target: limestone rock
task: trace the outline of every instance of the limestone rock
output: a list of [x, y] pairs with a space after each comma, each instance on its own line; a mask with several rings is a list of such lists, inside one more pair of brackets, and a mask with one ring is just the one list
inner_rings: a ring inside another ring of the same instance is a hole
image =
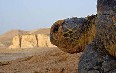
[[29, 34], [31, 35], [22, 35], [21, 44], [21, 48], [32, 48], [37, 47], [37, 36], [35, 35]]
[[38, 47], [56, 47], [52, 44], [51, 44], [49, 35], [42, 34], [38, 34], [37, 36], [38, 42]]
[[55, 47], [52, 43], [51, 45], [49, 34], [28, 34], [24, 35], [19, 35], [14, 37], [12, 43], [14, 44], [10, 46], [8, 47], [10, 48], [30, 48], [43, 47]]
[[89, 16], [85, 18], [76, 18], [76, 17], [68, 19], [62, 20], [60, 20], [54, 23], [51, 28], [50, 33], [50, 40], [52, 44], [56, 45], [60, 49], [64, 51], [69, 53], [73, 53], [82, 52], [83, 50], [86, 46], [87, 45], [92, 42], [94, 38], [96, 33], [95, 24], [96, 15], [91, 15], [93, 16]]
[[16, 48], [20, 48], [21, 46], [21, 37], [22, 36], [18, 35], [14, 37], [12, 41], [13, 44], [10, 46], [9, 47], [9, 48], [13, 48], [11, 49]]

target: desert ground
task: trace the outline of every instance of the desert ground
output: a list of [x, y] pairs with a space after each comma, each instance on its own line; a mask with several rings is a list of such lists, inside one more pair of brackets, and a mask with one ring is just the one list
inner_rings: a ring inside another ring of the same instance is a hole
[[52, 48], [46, 47], [30, 48], [21, 48], [9, 49], [8, 46], [10, 46], [12, 44], [12, 40], [15, 35], [20, 34], [25, 34], [29, 33], [34, 34], [49, 34], [50, 29], [48, 28], [44, 28], [46, 29], [40, 29], [28, 31], [18, 30], [12, 30], [5, 33], [1, 35], [0, 36], [0, 73], [77, 73], [78, 65], [79, 60], [81, 53], [73, 54], [69, 54], [62, 51], [56, 47], [50, 47]]
[[63, 52], [56, 47], [51, 48], [45, 47], [47, 48], [35, 48], [19, 49], [4, 49], [6, 48], [2, 49], [1, 47], [0, 52], [0, 73], [77, 73], [78, 65], [79, 60], [80, 56], [82, 53], [72, 54], [70, 54]]

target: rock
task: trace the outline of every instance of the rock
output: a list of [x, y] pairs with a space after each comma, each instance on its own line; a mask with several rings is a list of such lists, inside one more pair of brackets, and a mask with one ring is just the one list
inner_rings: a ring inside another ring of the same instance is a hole
[[21, 48], [33, 48], [37, 47], [37, 36], [35, 35], [29, 34], [31, 35], [23, 35], [21, 41]]
[[116, 22], [116, 0], [108, 1], [110, 0], [98, 0], [97, 10], [98, 14], [97, 23], [96, 27], [97, 29], [97, 33], [96, 38], [103, 42], [105, 48], [109, 54], [116, 57], [116, 24], [115, 26]]
[[15, 48], [13, 49], [18, 48], [30, 48], [43, 47], [55, 47], [52, 43], [51, 45], [49, 34], [28, 34], [24, 35], [19, 35], [14, 37], [12, 43], [14, 44], [8, 47], [11, 48]]
[[5, 48], [5, 45], [0, 42], [0, 48]]
[[50, 32], [50, 39], [51, 43], [55, 45], [60, 49], [66, 52], [71, 53], [75, 53], [82, 52], [83, 50], [86, 46], [87, 45], [92, 42], [94, 38], [96, 33], [95, 24], [96, 15], [91, 15], [93, 16], [89, 16], [85, 18], [76, 18], [76, 17], [68, 19], [63, 20], [59, 20], [52, 25]]
[[[108, 55], [104, 47], [104, 46], [96, 44], [94, 42], [90, 44], [89, 44], [84, 51], [84, 52], [81, 57], [80, 60], [79, 64], [78, 65], [78, 73], [110, 73], [111, 72], [112, 73], [112, 71], [116, 70], [116, 58], [112, 57], [113, 56]], [[101, 42], [100, 44], [102, 44]]]
[[116, 0], [98, 0], [97, 11], [98, 14], [96, 23], [96, 34], [95, 38], [92, 42], [91, 44], [87, 45], [87, 46], [84, 51], [80, 59], [79, 65], [78, 68], [78, 73], [116, 73], [116, 26], [114, 24], [116, 23], [115, 20], [116, 19], [111, 19], [115, 17], [116, 13], [116, 8], [115, 10], [116, 4]]
[[56, 47], [52, 44], [51, 44], [49, 35], [42, 34], [38, 34], [37, 36], [38, 42], [38, 47]]
[[13, 48], [11, 49], [16, 48], [20, 48], [21, 46], [21, 37], [22, 36], [18, 35], [14, 37], [12, 41], [13, 44], [10, 46], [9, 47], [9, 48]]

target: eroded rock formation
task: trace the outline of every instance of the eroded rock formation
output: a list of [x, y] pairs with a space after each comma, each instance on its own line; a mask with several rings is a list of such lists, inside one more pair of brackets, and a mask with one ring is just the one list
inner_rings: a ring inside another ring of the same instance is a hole
[[[52, 43], [57, 46], [62, 50], [69, 53], [75, 53], [83, 51], [83, 53], [80, 59], [80, 61], [78, 67], [78, 73], [116, 73], [116, 0], [97, 0], [97, 18], [91, 21], [92, 20], [88, 18], [88, 20], [84, 18], [79, 18], [80, 20], [69, 19], [57, 21], [56, 24], [55, 22], [51, 28], [51, 32], [50, 37]], [[95, 24], [94, 29], [96, 30], [92, 30], [92, 27], [87, 25], [91, 25], [91, 22]], [[87, 40], [87, 41], [84, 39], [88, 39], [88, 36], [91, 40], [92, 41]], [[81, 44], [81, 48], [80, 48], [80, 43], [82, 43], [83, 41], [84, 40], [84, 44]], [[86, 36], [85, 36], [88, 32], [90, 34]], [[91, 39], [91, 35], [92, 36], [94, 35], [95, 36]], [[83, 36], [86, 38], [81, 39]], [[95, 34], [96, 33], [93, 34], [93, 31], [97, 33]], [[79, 46], [75, 48], [76, 45]], [[88, 22], [90, 23], [85, 23]], [[89, 28], [84, 28], [87, 27]], [[78, 42], [77, 44], [77, 40]], [[91, 19], [91, 16], [90, 17]], [[76, 43], [75, 41], [76, 40]]]
[[62, 20], [58, 20], [60, 21], [55, 22], [51, 28], [50, 33], [50, 37], [51, 43], [55, 45], [61, 49], [62, 50], [69, 53], [73, 53], [82, 52], [83, 50], [86, 46], [87, 45], [92, 42], [95, 36], [96, 32], [95, 24], [96, 16], [97, 15], [91, 15], [93, 16], [89, 16], [85, 18], [73, 18]]
[[9, 47], [10, 48], [30, 48], [43, 47], [55, 47], [55, 46], [51, 44], [50, 39], [48, 34], [28, 34], [24, 35], [18, 35], [14, 37], [12, 43], [14, 44]]
[[0, 48], [5, 48], [5, 45], [0, 42]]
[[12, 41], [13, 45], [9, 46], [9, 48], [20, 48], [21, 46], [21, 37], [22, 36], [18, 35], [14, 37]]
[[108, 0], [98, 0], [97, 11], [98, 15], [96, 29], [97, 27], [97, 35], [96, 35], [98, 39], [102, 42], [104, 43], [102, 44], [106, 47], [105, 48], [109, 54], [116, 57], [116, 0], [110, 0], [112, 1]]
[[116, 73], [116, 27], [115, 23], [116, 24], [115, 20], [116, 14], [116, 0], [98, 0], [97, 11], [98, 14], [96, 23], [96, 36], [94, 40], [91, 44], [87, 45], [87, 46], [84, 51], [84, 52], [81, 57], [78, 68], [79, 73]]
[[49, 35], [39, 34], [37, 35], [38, 43], [38, 47], [47, 47], [45, 46], [51, 47], [56, 47], [52, 45], [54, 44], [51, 44], [50, 40]]
[[28, 48], [26, 47], [31, 48], [37, 47], [37, 36], [33, 34], [29, 34], [31, 35], [23, 35], [21, 39], [21, 48]]

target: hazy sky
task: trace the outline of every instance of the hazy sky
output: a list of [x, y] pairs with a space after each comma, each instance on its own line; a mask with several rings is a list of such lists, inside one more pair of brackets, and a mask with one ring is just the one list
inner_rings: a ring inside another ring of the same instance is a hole
[[95, 0], [0, 0], [0, 34], [9, 30], [14, 29], [30, 30], [35, 29], [49, 27], [57, 20], [59, 19], [63, 19], [71, 17], [84, 17], [88, 15], [95, 14], [96, 12], [96, 5], [97, 1]]

